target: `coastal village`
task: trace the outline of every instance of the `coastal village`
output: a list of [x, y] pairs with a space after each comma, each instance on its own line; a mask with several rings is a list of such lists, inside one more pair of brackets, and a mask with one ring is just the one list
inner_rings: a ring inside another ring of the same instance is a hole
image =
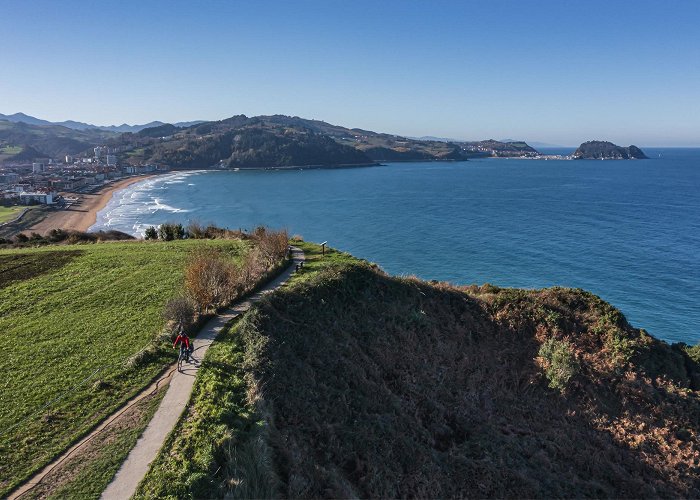
[[98, 146], [93, 149], [94, 155], [71, 156], [67, 155], [60, 159], [52, 158], [35, 158], [30, 161], [13, 162], [0, 164], [0, 204], [7, 206], [12, 205], [65, 205], [71, 202], [61, 196], [60, 192], [83, 193], [93, 193], [108, 184], [126, 177], [141, 175], [161, 171], [168, 171], [166, 167], [151, 164], [145, 165], [119, 165], [115, 150], [106, 146]]

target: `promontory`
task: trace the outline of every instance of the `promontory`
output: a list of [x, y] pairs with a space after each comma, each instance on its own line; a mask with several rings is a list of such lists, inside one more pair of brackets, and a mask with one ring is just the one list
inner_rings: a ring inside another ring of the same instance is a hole
[[619, 146], [607, 141], [587, 141], [580, 145], [576, 151], [572, 155], [572, 159], [646, 159], [648, 158], [641, 149], [633, 145], [626, 147]]

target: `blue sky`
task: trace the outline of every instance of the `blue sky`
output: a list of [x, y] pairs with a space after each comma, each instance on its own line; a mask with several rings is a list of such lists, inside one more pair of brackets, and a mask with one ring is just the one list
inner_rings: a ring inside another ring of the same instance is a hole
[[468, 139], [513, 138], [567, 145], [598, 138], [624, 144], [682, 146], [700, 146], [700, 1], [687, 1], [457, 1], [230, 1], [188, 2], [150, 0], [109, 2], [3, 0], [0, 4], [0, 32], [4, 41], [0, 56], [0, 113], [23, 112], [50, 120], [72, 119], [100, 124], [219, 119], [241, 113], [249, 115], [280, 113], [324, 120], [336, 124], [414, 136], [431, 135]]

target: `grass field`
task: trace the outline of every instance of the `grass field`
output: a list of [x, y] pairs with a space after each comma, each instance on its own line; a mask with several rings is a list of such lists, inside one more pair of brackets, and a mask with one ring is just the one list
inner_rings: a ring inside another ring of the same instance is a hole
[[21, 211], [27, 208], [25, 207], [14, 206], [12, 207], [0, 207], [0, 224], [4, 223], [13, 219], [17, 217]]
[[24, 149], [20, 146], [3, 146], [5, 147], [0, 147], [0, 154], [13, 155], [19, 154]]
[[111, 243], [0, 251], [0, 330], [3, 334], [5, 367], [0, 395], [0, 497], [44, 465], [143, 387], [175, 358], [173, 352], [162, 342], [153, 350], [153, 341], [163, 329], [164, 323], [161, 314], [165, 301], [181, 289], [185, 263], [189, 252], [198, 246], [216, 246], [236, 260], [246, 252], [246, 243], [229, 240], [187, 240], [178, 242], [153, 242]]
[[167, 391], [167, 385], [156, 393], [145, 398], [130, 408], [115, 422], [111, 424], [88, 443], [54, 469], [35, 487], [26, 494], [22, 499], [93, 499], [97, 500], [110, 482], [150, 421]]

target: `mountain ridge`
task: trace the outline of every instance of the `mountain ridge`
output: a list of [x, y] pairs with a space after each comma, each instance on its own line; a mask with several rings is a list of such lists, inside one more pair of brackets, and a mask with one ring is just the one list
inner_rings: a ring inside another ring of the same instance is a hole
[[[67, 120], [58, 122], [54, 122], [34, 117], [21, 112], [10, 115], [5, 115], [0, 112], [0, 120], [5, 120], [16, 123], [20, 122], [32, 125], [58, 125], [77, 130], [95, 129], [114, 132], [137, 132], [144, 129], [157, 126], [165, 125], [168, 122], [154, 121], [139, 125], [131, 125], [124, 123], [120, 125], [96, 125], [73, 120]], [[194, 121], [185, 121], [174, 123], [172, 125], [184, 127], [206, 122], [202, 120], [196, 120]]]
[[[502, 142], [491, 139], [484, 141], [439, 141], [418, 139], [331, 124], [324, 121], [277, 114], [255, 116], [237, 115], [217, 121], [168, 124], [159, 121], [151, 122], [139, 130], [122, 132], [100, 128], [77, 129], [76, 122], [53, 123], [20, 114], [0, 116], [0, 146], [32, 148], [47, 157], [82, 154], [91, 156], [94, 146], [106, 145], [113, 149], [123, 163], [133, 165], [156, 164], [178, 169], [201, 168], [265, 168], [362, 165], [369, 165], [384, 161], [463, 161], [476, 157], [537, 157], [541, 154], [525, 142]], [[6, 155], [2, 161], [12, 161], [12, 155]]]

